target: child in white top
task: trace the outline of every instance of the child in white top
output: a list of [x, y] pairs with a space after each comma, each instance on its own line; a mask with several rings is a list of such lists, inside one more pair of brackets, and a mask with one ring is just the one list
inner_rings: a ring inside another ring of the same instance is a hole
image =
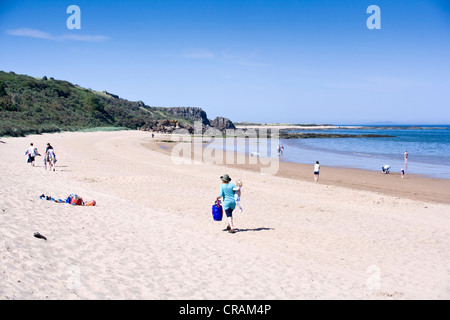
[[243, 210], [240, 204], [240, 201], [241, 189], [243, 185], [241, 180], [237, 180], [236, 183], [236, 188], [233, 188], [236, 205], [239, 207], [239, 211], [241, 214]]
[[319, 174], [320, 168], [319, 161], [316, 161], [315, 165], [314, 166], [314, 180], [317, 184], [319, 178]]

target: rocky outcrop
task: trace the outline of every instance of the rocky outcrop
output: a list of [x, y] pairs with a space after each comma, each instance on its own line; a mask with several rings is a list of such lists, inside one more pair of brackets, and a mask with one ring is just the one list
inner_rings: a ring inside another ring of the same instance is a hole
[[281, 130], [279, 133], [279, 138], [284, 139], [297, 139], [320, 138], [375, 138], [396, 137], [389, 135], [367, 134], [342, 134], [320, 133], [312, 133], [296, 132], [292, 132], [288, 130]]
[[[214, 128], [223, 131], [227, 129], [236, 129], [236, 128], [232, 121], [226, 118], [220, 117], [216, 117], [213, 121], [209, 120], [206, 113], [203, 109], [196, 107], [152, 107], [145, 105], [142, 101], [134, 102], [135, 107], [144, 108], [150, 111], [162, 111], [166, 114], [170, 114], [176, 119], [183, 119], [190, 120], [194, 124], [194, 122], [198, 121], [202, 123], [202, 132], [204, 132], [210, 128]], [[194, 125], [181, 125], [177, 120], [156, 120], [152, 123], [148, 123], [141, 128], [144, 130], [150, 130], [167, 133], [170, 133], [179, 128], [186, 129], [191, 133], [192, 133], [199, 128], [194, 128]]]
[[[161, 109], [173, 115], [179, 119], [186, 119], [194, 121], [201, 121], [202, 125], [204, 131], [211, 127], [215, 128], [221, 131], [228, 129], [236, 129], [236, 128], [232, 121], [227, 118], [217, 117], [213, 120], [209, 120], [205, 111], [200, 108], [196, 107], [166, 107]], [[190, 132], [192, 128], [187, 126], [186, 127]], [[154, 109], [160, 109], [158, 108], [151, 108]]]
[[236, 129], [236, 128], [232, 121], [227, 118], [220, 117], [216, 117], [214, 120], [210, 121], [211, 126], [221, 131], [223, 131], [227, 129]]
[[195, 121], [201, 121], [203, 125], [210, 125], [210, 122], [205, 111], [200, 108], [196, 107], [168, 107], [163, 109], [167, 111], [175, 116], [175, 117]]
[[143, 101], [136, 101], [138, 102], [134, 102], [134, 106], [140, 108], [145, 108], [145, 107], [149, 108], [148, 105], [147, 107]]
[[171, 133], [177, 129], [183, 128], [180, 125], [177, 120], [155, 120], [151, 123], [148, 123], [140, 129], [143, 130], [148, 130], [165, 133]]

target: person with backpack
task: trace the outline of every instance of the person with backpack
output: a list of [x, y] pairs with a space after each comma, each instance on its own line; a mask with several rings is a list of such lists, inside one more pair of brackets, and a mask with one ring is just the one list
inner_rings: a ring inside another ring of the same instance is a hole
[[27, 150], [25, 154], [26, 155], [28, 155], [28, 158], [27, 163], [31, 163], [31, 166], [35, 167], [35, 157], [37, 156], [41, 156], [38, 151], [33, 145], [33, 143], [30, 143], [30, 147]]

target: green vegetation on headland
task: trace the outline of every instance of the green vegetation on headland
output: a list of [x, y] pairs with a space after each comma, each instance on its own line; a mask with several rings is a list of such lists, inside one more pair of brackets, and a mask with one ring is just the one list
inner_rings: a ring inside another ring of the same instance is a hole
[[210, 122], [202, 109], [186, 107], [175, 108], [151, 107], [146, 105], [141, 101], [134, 102], [119, 98], [118, 96], [105, 91], [99, 92], [84, 88], [66, 81], [56, 80], [45, 76], [40, 79], [24, 75], [18, 75], [13, 72], [6, 72], [0, 71], [0, 136], [24, 136], [28, 134], [38, 134], [51, 132], [89, 130], [108, 130], [121, 128], [151, 130], [166, 132], [171, 132], [177, 128], [184, 128], [192, 131], [193, 121], [201, 121], [204, 126], [234, 128], [232, 122], [225, 118], [218, 117]]

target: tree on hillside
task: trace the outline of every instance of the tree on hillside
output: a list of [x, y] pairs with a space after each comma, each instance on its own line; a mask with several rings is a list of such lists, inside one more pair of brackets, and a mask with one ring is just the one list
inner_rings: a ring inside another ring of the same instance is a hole
[[6, 96], [7, 95], [6, 90], [5, 91], [6, 86], [3, 81], [0, 81], [0, 97]]

